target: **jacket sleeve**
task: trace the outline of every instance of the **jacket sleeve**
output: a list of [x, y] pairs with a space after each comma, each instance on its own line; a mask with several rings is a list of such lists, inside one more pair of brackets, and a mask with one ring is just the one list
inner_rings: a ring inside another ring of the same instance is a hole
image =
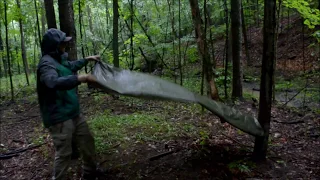
[[40, 64], [39, 65], [39, 70], [40, 82], [45, 84], [48, 88], [52, 89], [61, 90], [69, 90], [74, 88], [80, 84], [81, 84], [78, 80], [77, 76], [75, 75], [71, 75], [62, 77], [58, 77], [58, 74], [56, 69], [54, 65], [48, 61], [44, 61]]
[[75, 72], [79, 70], [84, 67], [84, 66], [88, 64], [88, 60], [84, 59], [79, 59], [81, 60], [71, 61], [67, 61], [68, 64], [71, 70], [71, 71]]

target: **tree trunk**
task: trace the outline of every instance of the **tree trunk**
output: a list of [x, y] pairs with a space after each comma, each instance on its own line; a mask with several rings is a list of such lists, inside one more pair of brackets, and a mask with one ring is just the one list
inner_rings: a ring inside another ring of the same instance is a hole
[[134, 54], [133, 39], [134, 34], [133, 29], [133, 21], [134, 13], [133, 4], [133, 0], [131, 0], [130, 6], [131, 10], [131, 19], [130, 24], [131, 22], [130, 26], [131, 28], [130, 33], [131, 31], [130, 38], [130, 48], [131, 50], [130, 49], [131, 53], [131, 65], [130, 70], [133, 70], [134, 66]]
[[205, 5], [207, 6], [206, 11], [205, 13], [207, 17], [207, 21], [206, 21], [208, 24], [210, 28], [209, 29], [210, 44], [211, 46], [212, 62], [211, 60], [213, 67], [214, 70], [216, 67], [215, 52], [214, 48], [214, 44], [212, 32], [211, 26], [213, 25], [213, 22], [211, 18], [211, 10], [215, 9], [210, 5]]
[[274, 72], [275, 50], [275, 37], [276, 19], [275, 15], [276, 7], [276, 0], [268, 0], [270, 1], [265, 1], [264, 6], [264, 15], [263, 38], [263, 54], [261, 76], [260, 93], [259, 116], [258, 114], [259, 121], [261, 125], [264, 130], [265, 135], [262, 137], [256, 137], [255, 141], [254, 150], [254, 156], [256, 160], [264, 160], [266, 157], [268, 145], [268, 139], [269, 135], [271, 114], [272, 96], [272, 81]]
[[109, 11], [109, 5], [108, 0], [105, 0], [106, 15], [106, 30], [108, 35], [109, 33], [109, 26], [108, 28], [110, 16]]
[[34, 4], [36, 13], [36, 21], [38, 34], [39, 40], [39, 45], [41, 45], [41, 40], [40, 25], [39, 21], [38, 12], [37, 4], [36, 0], [34, 0]]
[[199, 52], [200, 56], [203, 60], [205, 62], [205, 66], [204, 73], [205, 71], [206, 81], [208, 82], [210, 90], [210, 95], [212, 99], [219, 100], [219, 97], [217, 89], [215, 84], [213, 71], [212, 69], [212, 65], [210, 61], [210, 55], [207, 50], [206, 52], [205, 43], [205, 35], [202, 33], [204, 32], [202, 27], [201, 26], [201, 19], [199, 7], [198, 2], [198, 0], [189, 0], [190, 5], [192, 13], [192, 17], [195, 29], [198, 47]]
[[55, 11], [54, 9], [53, 0], [44, 0], [45, 6], [46, 16], [48, 29], [53, 28], [57, 28], [56, 23]]
[[[19, 18], [20, 16], [19, 21], [20, 34], [21, 40], [21, 51], [23, 62], [25, 75], [26, 75], [27, 84], [30, 85], [29, 82], [29, 70], [27, 58], [25, 45], [24, 38], [24, 34], [22, 20], [20, 15]], [[19, 10], [20, 14], [21, 13], [20, 0], [16, 0], [17, 6]]]
[[113, 32], [113, 59], [114, 57], [113, 63], [115, 67], [119, 67], [119, 57], [118, 34], [118, 21], [119, 17], [118, 4], [118, 0], [113, 0]]
[[226, 16], [225, 20], [226, 26], [226, 34], [225, 51], [225, 62], [224, 83], [225, 97], [227, 100], [228, 96], [228, 92], [227, 88], [228, 89], [227, 85], [228, 69], [229, 57], [228, 53], [229, 55], [229, 34], [228, 36], [229, 32], [229, 15], [227, 3], [227, 0], [224, 0], [225, 18]]
[[179, 8], [178, 12], [179, 24], [178, 30], [179, 34], [179, 45], [178, 43], [179, 49], [179, 62], [180, 78], [180, 84], [182, 87], [183, 83], [183, 75], [182, 68], [181, 49], [181, 37], [182, 39], [181, 30], [181, 0], [179, 0]]
[[45, 2], [41, 1], [41, 29], [42, 35], [44, 35], [46, 31], [45, 24], [46, 24], [45, 11], [44, 3]]
[[[4, 53], [1, 53], [2, 52], [4, 51], [4, 48], [2, 36], [1, 34], [3, 33], [0, 33], [0, 52], [1, 54], [0, 55], [2, 60], [4, 71], [4, 76], [7, 77], [8, 68], [6, 59], [5, 58]], [[0, 24], [0, 30], [1, 28], [1, 22]]]
[[9, 33], [8, 30], [8, 26], [7, 9], [7, 0], [4, 0], [4, 5], [5, 21], [5, 26], [6, 38], [6, 42], [7, 60], [9, 72], [10, 81], [11, 93], [11, 100], [14, 101], [14, 90], [12, 76], [11, 68], [10, 57], [9, 53], [10, 53], [9, 39], [8, 34]]
[[232, 39], [232, 43], [233, 69], [233, 73], [232, 86], [233, 84], [232, 91], [232, 97], [233, 99], [238, 98], [242, 99], [242, 72], [240, 56], [241, 48], [241, 29], [240, 31], [241, 26], [241, 22], [240, 15], [241, 17], [240, 5], [241, 1], [237, 0], [232, 0], [231, 3], [231, 19]]
[[77, 58], [76, 39], [76, 31], [74, 21], [73, 1], [71, 0], [58, 0], [59, 12], [60, 27], [61, 31], [65, 32], [67, 36], [71, 36], [72, 38], [69, 43], [68, 48], [66, 49], [69, 54], [69, 59], [72, 60], [76, 60]]
[[248, 40], [246, 27], [245, 23], [245, 19], [244, 15], [243, 4], [241, 0], [241, 18], [242, 30], [243, 36], [245, 47], [245, 51], [246, 55], [247, 63], [248, 66], [252, 66], [252, 63], [250, 58], [249, 49], [249, 44]]
[[[91, 15], [91, 10], [89, 6], [87, 6], [87, 10], [89, 22], [89, 28], [91, 33], [94, 34], [95, 34], [93, 30], [93, 27]], [[93, 49], [94, 54], [97, 54], [97, 49], [96, 45], [95, 40], [92, 41]]]
[[[80, 34], [81, 48], [82, 58], [86, 57], [85, 56], [84, 47], [84, 42], [82, 28], [82, 13], [81, 0], [78, 0], [78, 7], [79, 13], [78, 11], [79, 17], [79, 22]], [[87, 73], [87, 64], [85, 67], [85, 73]]]

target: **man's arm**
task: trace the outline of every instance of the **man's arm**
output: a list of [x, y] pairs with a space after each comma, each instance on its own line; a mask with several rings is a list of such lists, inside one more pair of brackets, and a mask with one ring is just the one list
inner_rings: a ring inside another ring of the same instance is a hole
[[70, 68], [73, 72], [75, 72], [79, 70], [84, 67], [84, 66], [88, 64], [89, 61], [98, 61], [100, 60], [100, 56], [98, 55], [93, 55], [95, 56], [90, 56], [86, 57], [83, 59], [75, 61], [67, 61], [68, 64]]
[[72, 89], [82, 83], [80, 82], [77, 75], [71, 75], [63, 77], [58, 77], [58, 73], [57, 73], [56, 69], [53, 64], [48, 61], [43, 61], [39, 66], [40, 78], [40, 82], [44, 83], [47, 87], [51, 89], [62, 90], [67, 90]]
[[71, 61], [67, 61], [68, 64], [71, 70], [71, 71], [75, 72], [81, 69], [86, 65], [88, 64], [88, 60], [86, 59], [79, 59], [81, 60]]

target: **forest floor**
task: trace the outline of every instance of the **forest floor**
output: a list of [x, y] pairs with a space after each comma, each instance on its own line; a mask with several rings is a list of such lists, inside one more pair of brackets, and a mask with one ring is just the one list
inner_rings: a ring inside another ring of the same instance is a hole
[[[106, 94], [91, 94], [81, 88], [80, 92], [83, 114], [88, 121], [95, 138], [99, 161], [102, 167], [107, 169], [108, 175], [102, 179], [243, 179], [247, 178], [270, 179], [317, 179], [320, 175], [320, 151], [319, 147], [320, 125], [319, 115], [311, 111], [304, 112], [291, 108], [273, 107], [268, 157], [266, 162], [256, 163], [251, 160], [254, 138], [226, 124], [221, 124], [217, 117], [206, 111], [202, 112], [201, 107], [197, 105], [176, 103], [162, 101], [160, 102], [121, 97], [116, 99]], [[13, 157], [0, 161], [0, 179], [50, 179], [54, 155], [54, 148], [47, 132], [42, 125], [36, 101], [21, 101], [1, 107], [1, 145], [0, 150], [3, 154], [26, 148], [31, 148], [24, 152], [19, 153]], [[247, 113], [257, 114], [257, 108], [249, 101], [236, 103], [235, 107]], [[70, 179], [78, 179], [81, 173], [80, 161], [74, 161], [69, 172]], [[151, 158], [157, 155], [172, 151], [172, 153], [163, 157]], [[32, 148], [35, 144], [40, 146]]]
[[[103, 179], [247, 179], [251, 178], [260, 179], [320, 179], [320, 126], [319, 105], [315, 99], [317, 92], [309, 94], [309, 100], [317, 103], [310, 108], [295, 108], [286, 106], [282, 103], [272, 106], [272, 117], [267, 161], [258, 163], [251, 159], [254, 141], [253, 137], [234, 128], [227, 124], [222, 124], [218, 118], [207, 111], [203, 111], [199, 105], [178, 103], [162, 101], [153, 101], [122, 97], [116, 98], [107, 94], [89, 92], [83, 84], [79, 90], [82, 111], [94, 135], [99, 163], [108, 173]], [[51, 179], [54, 156], [54, 148], [47, 130], [43, 128], [36, 96], [33, 89], [31, 93], [25, 93], [20, 86], [19, 99], [15, 103], [3, 102], [0, 107], [0, 179], [13, 179], [17, 180], [28, 179]], [[310, 49], [305, 49], [306, 58], [301, 58], [301, 49], [295, 48], [300, 36], [295, 27], [285, 30], [289, 35], [282, 34], [279, 38], [279, 70], [275, 73], [278, 79], [276, 87], [282, 95], [289, 90], [293, 90], [289, 98], [285, 97], [283, 101], [287, 102], [303, 86], [300, 81], [292, 80], [288, 81], [293, 75], [302, 70], [301, 64], [307, 64], [306, 71], [319, 68], [312, 59]], [[257, 104], [251, 100], [256, 91], [258, 82], [254, 81], [246, 85], [246, 89], [251, 92], [245, 92], [246, 101], [227, 104], [245, 112], [257, 116]], [[252, 36], [251, 47], [255, 52], [251, 56], [255, 62], [261, 62], [262, 46], [262, 37], [254, 34], [262, 31], [253, 28], [249, 30]], [[70, 179], [79, 179], [81, 174], [81, 162], [73, 159], [69, 172]], [[251, 80], [259, 77], [259, 66], [245, 73]], [[311, 88], [317, 88], [320, 80], [316, 76], [308, 78], [308, 82], [312, 82]], [[184, 84], [191, 89], [200, 84]], [[292, 17], [293, 25], [300, 22]], [[311, 39], [307, 39], [305, 43], [310, 43]], [[283, 41], [290, 38], [289, 42]], [[311, 93], [315, 89], [309, 89]]]

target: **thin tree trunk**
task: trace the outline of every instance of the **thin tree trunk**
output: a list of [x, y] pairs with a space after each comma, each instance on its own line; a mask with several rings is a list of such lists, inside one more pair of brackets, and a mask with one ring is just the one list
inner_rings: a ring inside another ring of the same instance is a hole
[[72, 38], [69, 42], [69, 44], [68, 49], [66, 49], [69, 54], [69, 59], [72, 60], [76, 60], [77, 58], [76, 39], [76, 31], [74, 21], [73, 1], [71, 0], [58, 0], [59, 12], [60, 27], [61, 31], [65, 32], [66, 34], [66, 36], [71, 36]]
[[[22, 74], [21, 73], [20, 65], [18, 57], [19, 52], [18, 49], [18, 44], [15, 33], [13, 36], [14, 38], [14, 44], [15, 54], [14, 56], [12, 51], [10, 51], [10, 53], [12, 62], [12, 66], [14, 66], [14, 61], [16, 61], [18, 69], [18, 75]], [[12, 22], [12, 29], [16, 28], [14, 26], [13, 20]], [[14, 75], [14, 72], [13, 73]]]
[[241, 18], [242, 30], [244, 41], [245, 47], [245, 51], [247, 60], [247, 64], [248, 66], [252, 66], [252, 62], [250, 58], [249, 49], [249, 44], [247, 35], [247, 31], [245, 23], [245, 19], [244, 15], [243, 4], [241, 0]]
[[46, 24], [45, 11], [45, 6], [43, 1], [39, 1], [41, 2], [41, 29], [42, 35], [44, 35], [46, 31], [45, 24]]
[[[22, 20], [23, 19], [19, 18], [20, 38], [21, 36], [21, 51], [23, 62], [25, 75], [26, 75], [27, 84], [30, 85], [29, 80], [29, 70], [27, 58], [25, 45], [24, 38], [24, 34]], [[16, 0], [17, 6], [21, 14], [20, 0]]]
[[109, 34], [109, 28], [108, 28], [110, 16], [109, 11], [109, 5], [108, 0], [105, 0], [106, 15], [106, 24], [107, 28], [106, 26], [107, 34]]
[[175, 84], [177, 80], [176, 71], [175, 71], [176, 69], [176, 63], [175, 46], [175, 39], [176, 35], [175, 28], [174, 23], [175, 25], [174, 10], [174, 6], [172, 5], [174, 2], [174, 0], [170, 1], [171, 0], [168, 0], [169, 10], [170, 13], [172, 18], [171, 20], [172, 36], [173, 40], [172, 38], [172, 54], [174, 65], [173, 64], [174, 74], [174, 80]]
[[179, 8], [178, 12], [179, 20], [179, 28], [178, 26], [179, 30], [179, 62], [180, 78], [180, 85], [183, 86], [183, 75], [182, 68], [181, 49], [181, 36], [182, 38], [181, 31], [181, 0], [179, 0]]
[[207, 7], [209, 7], [209, 11], [208, 8], [206, 8], [207, 22], [210, 28], [209, 27], [209, 31], [210, 43], [211, 47], [212, 61], [213, 69], [216, 69], [215, 51], [213, 38], [211, 27], [213, 24], [211, 17], [211, 10], [215, 9], [211, 7], [213, 6], [207, 4]]
[[[281, 26], [280, 16], [281, 10], [282, 0], [279, 0], [278, 3], [278, 8], [276, 10], [276, 14], [277, 16], [276, 21], [275, 44], [276, 44], [275, 47], [275, 55], [274, 62], [275, 60], [274, 65], [274, 70], [276, 69], [277, 59], [278, 55], [277, 57], [278, 46], [277, 45], [278, 39], [279, 33], [278, 35], [279, 29], [280, 24]], [[275, 96], [275, 78], [273, 75], [272, 84], [273, 87], [272, 88], [273, 93], [272, 94], [272, 101], [274, 102], [276, 101]], [[287, 96], [287, 90], [286, 92], [286, 98]], [[285, 61], [286, 63], [286, 60]]]
[[202, 58], [205, 63], [205, 75], [208, 85], [209, 83], [210, 94], [212, 99], [219, 100], [219, 97], [218, 92], [216, 87], [212, 70], [212, 65], [210, 62], [210, 55], [205, 49], [205, 36], [203, 33], [203, 29], [201, 26], [201, 19], [199, 7], [198, 2], [198, 0], [189, 0], [190, 5], [192, 13], [192, 17], [195, 28], [196, 35], [199, 53], [201, 58]]
[[240, 55], [241, 49], [241, 20], [239, 17], [241, 16], [240, 5], [240, 1], [238, 0], [232, 0], [231, 3], [231, 14], [232, 44], [233, 67], [232, 90], [232, 97], [233, 99], [237, 98], [242, 99], [242, 72]]
[[131, 25], [130, 23], [131, 28], [130, 32], [131, 32], [130, 38], [130, 42], [131, 56], [131, 66], [130, 70], [133, 70], [134, 66], [134, 54], [133, 39], [134, 35], [133, 28], [133, 17], [134, 13], [133, 4], [133, 0], [131, 0], [131, 5], [130, 3], [131, 9], [131, 22], [130, 20]]
[[[87, 6], [87, 10], [89, 22], [89, 27], [91, 34], [95, 34], [93, 30], [93, 27], [91, 14], [91, 10], [89, 6]], [[94, 54], [97, 54], [97, 49], [95, 39], [92, 41], [93, 49]]]
[[[1, 53], [2, 52], [4, 52], [4, 48], [2, 36], [1, 34], [3, 33], [0, 33], [0, 51], [1, 54], [0, 55], [2, 60], [4, 71], [4, 76], [7, 77], [8, 69], [7, 62], [5, 58], [4, 53]], [[0, 30], [1, 28], [1, 22], [0, 24]]]
[[5, 26], [6, 38], [6, 42], [7, 60], [9, 71], [10, 84], [11, 90], [11, 100], [14, 101], [14, 90], [12, 77], [11, 66], [9, 53], [10, 53], [9, 39], [8, 34], [9, 33], [8, 30], [8, 26], [7, 9], [7, 0], [4, 0], [4, 4], [5, 18]]
[[229, 34], [228, 36], [229, 32], [229, 15], [227, 3], [227, 0], [224, 0], [225, 15], [226, 19], [225, 17], [226, 29], [226, 37], [225, 48], [226, 46], [225, 51], [225, 69], [224, 76], [225, 74], [224, 82], [225, 98], [226, 99], [228, 98], [227, 85], [228, 70], [229, 54], [228, 56], [229, 52]]
[[266, 157], [268, 145], [268, 141], [270, 126], [271, 115], [272, 95], [272, 82], [274, 71], [275, 49], [275, 39], [276, 19], [275, 15], [276, 11], [276, 0], [265, 1], [264, 8], [264, 15], [263, 38], [263, 54], [261, 75], [260, 94], [259, 109], [259, 113], [258, 117], [261, 125], [264, 130], [264, 136], [258, 137], [255, 138], [254, 152], [253, 155], [256, 160], [264, 160]]
[[39, 40], [39, 46], [41, 43], [41, 34], [40, 31], [41, 33], [40, 29], [40, 25], [39, 21], [38, 12], [37, 4], [36, 0], [34, 0], [34, 5], [36, 13], [36, 21], [38, 34]]
[[53, 28], [57, 28], [56, 23], [55, 11], [54, 9], [53, 0], [44, 0], [45, 6], [46, 16], [48, 29]]
[[113, 0], [113, 32], [113, 59], [114, 57], [113, 63], [115, 67], [119, 67], [119, 57], [118, 34], [118, 21], [119, 17], [118, 4], [118, 0]]
[[[82, 13], [81, 0], [78, 0], [78, 6], [79, 22], [80, 34], [81, 48], [82, 58], [84, 58], [85, 57], [84, 46], [82, 27]], [[87, 64], [85, 67], [85, 73], [89, 73], [87, 71]]]

